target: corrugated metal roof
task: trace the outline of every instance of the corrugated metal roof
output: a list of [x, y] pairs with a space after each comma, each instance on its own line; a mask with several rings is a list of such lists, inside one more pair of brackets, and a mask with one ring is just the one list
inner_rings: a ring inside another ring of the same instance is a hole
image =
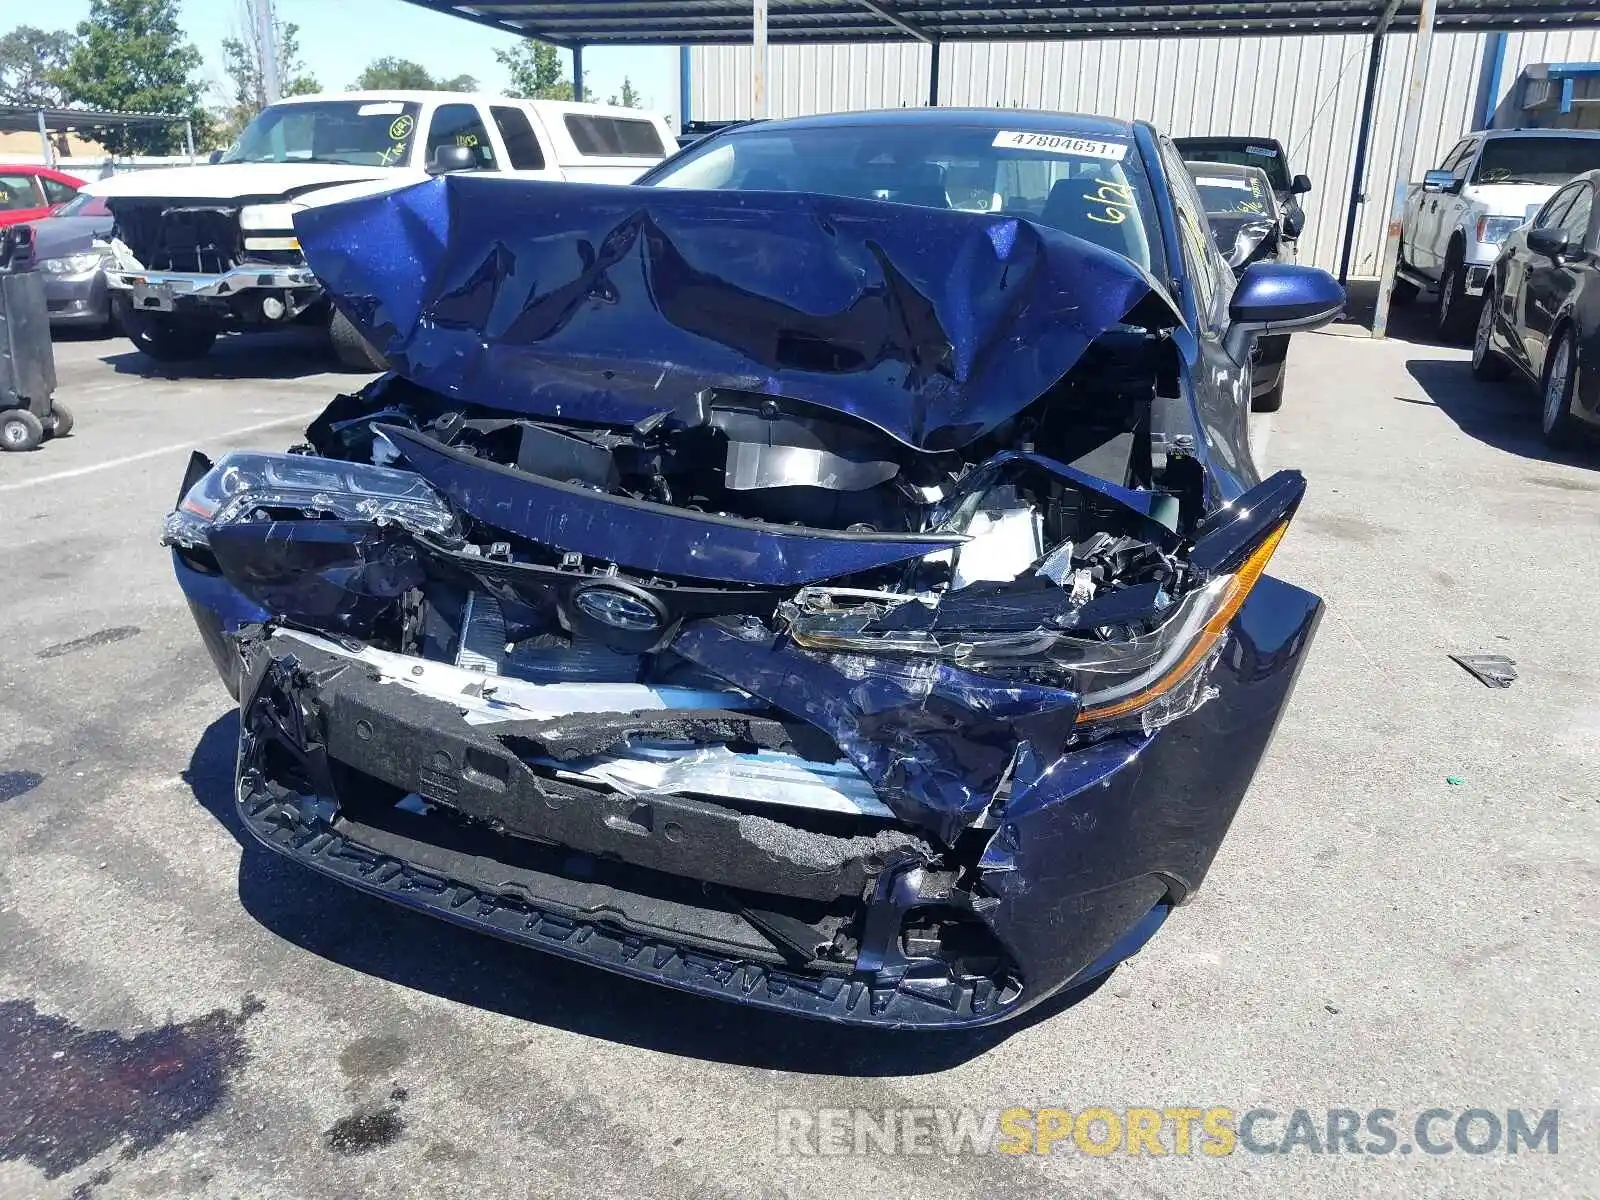
[[[1375, 30], [1386, 7], [1384, 0], [1188, 0], [1184, 2], [1136, 3], [1102, 0], [769, 0], [768, 37], [770, 42], [834, 42], [1039, 40], [1151, 36], [1344, 33]], [[407, 0], [419, 6], [515, 34], [567, 45], [715, 44], [749, 41], [753, 8], [750, 0]], [[1595, 0], [1439, 0], [1436, 26], [1441, 30], [1534, 29], [1595, 21]], [[1401, 0], [1390, 28], [1396, 32], [1416, 29], [1420, 0]]]
[[40, 114], [43, 114], [47, 128], [53, 131], [73, 130], [120, 124], [165, 124], [182, 123], [189, 119], [181, 115], [156, 113], [8, 105], [0, 105], [0, 132], [37, 131]]

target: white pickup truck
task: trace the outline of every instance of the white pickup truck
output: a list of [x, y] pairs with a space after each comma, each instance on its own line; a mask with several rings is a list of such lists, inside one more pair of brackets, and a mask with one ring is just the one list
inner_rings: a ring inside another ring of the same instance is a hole
[[1435, 321], [1441, 337], [1462, 341], [1475, 327], [1485, 284], [1505, 238], [1528, 219], [1567, 179], [1600, 166], [1600, 130], [1519, 129], [1479, 131], [1462, 138], [1435, 170], [1427, 171], [1421, 184], [1412, 186], [1404, 207], [1399, 263], [1392, 296], [1397, 303], [1409, 303], [1425, 287], [1437, 290]]
[[107, 283], [124, 328], [137, 348], [158, 361], [182, 361], [204, 356], [220, 332], [272, 329], [296, 322], [325, 325], [340, 364], [355, 371], [381, 369], [383, 363], [344, 317], [331, 307], [301, 254], [292, 224], [296, 211], [358, 192], [389, 189], [447, 171], [475, 170], [513, 177], [628, 184], [677, 147], [670, 128], [661, 116], [636, 109], [475, 94], [387, 91], [322, 94], [287, 99], [264, 109], [211, 165], [130, 173], [91, 184], [85, 190], [105, 198], [115, 221]]

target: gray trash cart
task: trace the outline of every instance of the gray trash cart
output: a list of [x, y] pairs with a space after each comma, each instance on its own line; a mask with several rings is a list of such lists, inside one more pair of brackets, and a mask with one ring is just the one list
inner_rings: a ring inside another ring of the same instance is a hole
[[24, 224], [0, 229], [0, 449], [7, 451], [33, 450], [46, 438], [64, 436], [73, 427], [70, 411], [52, 400], [57, 382], [43, 282], [34, 262], [32, 228]]

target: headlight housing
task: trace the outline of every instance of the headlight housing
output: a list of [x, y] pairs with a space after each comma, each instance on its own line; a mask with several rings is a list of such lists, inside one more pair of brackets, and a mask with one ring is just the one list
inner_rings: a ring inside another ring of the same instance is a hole
[[459, 521], [445, 499], [433, 486], [415, 472], [304, 455], [231, 451], [190, 487], [165, 523], [163, 543], [188, 548], [207, 546], [211, 528], [257, 520], [328, 518], [359, 521], [394, 522], [414, 532], [429, 534], [451, 545], [460, 541]]
[[939, 627], [884, 629], [883, 624], [917, 625], [889, 617], [904, 604], [938, 604], [934, 598], [805, 588], [784, 614], [791, 639], [802, 648], [835, 653], [937, 659], [985, 674], [1066, 688], [1079, 693], [1077, 724], [1085, 733], [1157, 728], [1191, 711], [1206, 699], [1205, 672], [1227, 628], [1259, 578], [1288, 527], [1286, 521], [1272, 530], [1236, 569], [1203, 582], [1177, 601], [1163, 605], [1157, 594], [1140, 619], [1093, 629], [1036, 627], [1025, 630], [946, 630]]
[[1477, 240], [1481, 243], [1496, 244], [1503, 242], [1507, 237], [1524, 223], [1523, 219], [1515, 216], [1481, 216], [1477, 219], [1475, 231]]
[[102, 251], [90, 251], [71, 255], [43, 260], [39, 264], [39, 269], [45, 273], [55, 275], [71, 275], [84, 273], [97, 269], [106, 263], [107, 255]]

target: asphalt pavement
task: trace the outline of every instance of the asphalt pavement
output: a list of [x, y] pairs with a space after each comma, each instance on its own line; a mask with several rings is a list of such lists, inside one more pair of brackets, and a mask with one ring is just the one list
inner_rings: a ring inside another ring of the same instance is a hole
[[[1600, 886], [1600, 451], [1553, 457], [1540, 446], [1533, 393], [1472, 382], [1463, 349], [1310, 334], [1294, 339], [1285, 408], [1255, 430], [1264, 466], [1304, 469], [1311, 491], [1271, 570], [1322, 595], [1329, 606], [1287, 717], [1204, 887], [1140, 955], [1090, 993], [977, 1035], [896, 1037], [775, 1018], [638, 984], [461, 932], [327, 883], [249, 843], [230, 806], [236, 717], [193, 628], [158, 538], [190, 448], [285, 447], [334, 392], [354, 386], [302, 343], [225, 341], [200, 372], [154, 372], [119, 339], [59, 344], [60, 396], [77, 415], [72, 437], [0, 462], [0, 1197], [295, 1197], [980, 1196], [1144, 1197], [1589, 1196], [1600, 1194], [1600, 923], [1590, 902]], [[1119, 1122], [1141, 1107], [1271, 1111], [1231, 1153], [1128, 1152], [1092, 1153], [1112, 1129], [1104, 1115], [1045, 1154], [981, 1153], [857, 1140], [858, 1123], [1018, 1120], [1034, 1131], [1098, 1107]], [[1469, 1153], [1488, 1139], [1484, 1117], [1452, 1143], [1457, 1114], [1559, 1111], [1557, 1144]], [[1392, 1152], [1328, 1136], [1329, 1109], [1395, 1111]], [[1521, 675], [1507, 690], [1486, 689], [1447, 655], [1509, 654]], [[1414, 1144], [1415, 1116], [1431, 1109], [1444, 1150]]]

